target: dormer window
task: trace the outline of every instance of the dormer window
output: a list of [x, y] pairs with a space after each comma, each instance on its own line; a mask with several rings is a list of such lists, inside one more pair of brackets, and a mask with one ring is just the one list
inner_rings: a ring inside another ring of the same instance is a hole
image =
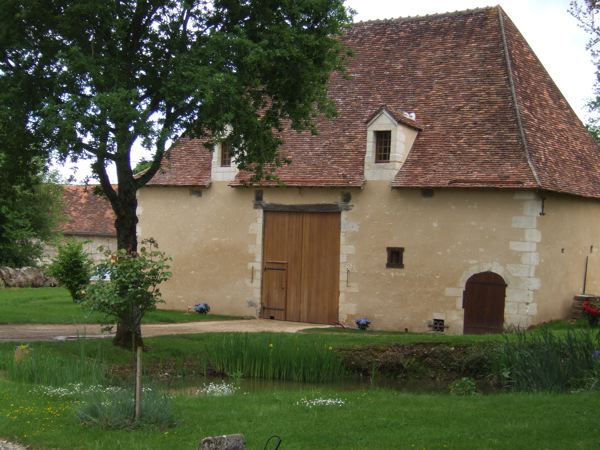
[[385, 130], [383, 131], [375, 131], [375, 163], [385, 163], [390, 162], [391, 148], [391, 130]]
[[230, 144], [226, 142], [222, 142], [221, 145], [221, 151], [220, 166], [223, 167], [230, 167], [231, 165], [232, 155], [231, 146]]
[[393, 180], [407, 157], [421, 129], [415, 121], [415, 115], [392, 109], [383, 104], [365, 121], [367, 129], [366, 138], [366, 147], [364, 163], [364, 172], [365, 180]]

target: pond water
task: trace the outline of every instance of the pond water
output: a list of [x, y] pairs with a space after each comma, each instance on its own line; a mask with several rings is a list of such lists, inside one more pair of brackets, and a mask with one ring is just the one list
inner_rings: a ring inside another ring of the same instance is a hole
[[178, 378], [160, 381], [149, 379], [145, 381], [157, 388], [176, 395], [198, 395], [210, 385], [227, 385], [235, 387], [236, 391], [251, 393], [269, 391], [306, 390], [358, 391], [365, 391], [384, 388], [413, 393], [448, 393], [448, 387], [442, 383], [436, 383], [428, 380], [410, 381], [380, 377], [373, 380], [367, 378], [347, 380], [334, 383], [308, 383], [289, 381], [253, 379], [242, 379], [230, 377], [181, 377]]

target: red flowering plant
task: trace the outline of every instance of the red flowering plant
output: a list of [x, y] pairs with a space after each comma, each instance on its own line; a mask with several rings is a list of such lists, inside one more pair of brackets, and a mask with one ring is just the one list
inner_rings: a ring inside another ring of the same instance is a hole
[[592, 326], [597, 326], [600, 316], [600, 300], [585, 300], [582, 305], [583, 314], [585, 315], [588, 320], [588, 323]]

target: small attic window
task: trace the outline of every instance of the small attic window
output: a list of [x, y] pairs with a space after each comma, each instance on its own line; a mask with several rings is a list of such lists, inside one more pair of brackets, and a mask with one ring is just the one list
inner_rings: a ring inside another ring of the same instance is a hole
[[231, 146], [230, 144], [226, 142], [222, 142], [221, 145], [221, 151], [220, 166], [223, 167], [230, 167], [232, 158]]
[[391, 133], [390, 129], [385, 131], [374, 131], [375, 135], [375, 163], [385, 163], [390, 162], [391, 146]]

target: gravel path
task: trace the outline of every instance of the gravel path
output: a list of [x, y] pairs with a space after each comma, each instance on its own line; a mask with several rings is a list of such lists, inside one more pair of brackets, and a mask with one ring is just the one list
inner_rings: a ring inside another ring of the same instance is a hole
[[3, 440], [0, 439], [0, 450], [26, 450], [26, 447], [24, 447], [18, 444], [13, 443]]
[[[146, 337], [167, 335], [205, 333], [216, 332], [284, 332], [293, 333], [310, 328], [328, 328], [328, 325], [255, 319], [249, 320], [213, 321], [170, 324], [150, 324], [142, 326], [142, 335]], [[28, 324], [20, 325], [0, 325], [0, 341], [39, 341], [75, 339], [79, 336], [96, 338], [111, 337], [111, 333], [102, 333], [100, 325], [94, 324], [59, 325]]]

